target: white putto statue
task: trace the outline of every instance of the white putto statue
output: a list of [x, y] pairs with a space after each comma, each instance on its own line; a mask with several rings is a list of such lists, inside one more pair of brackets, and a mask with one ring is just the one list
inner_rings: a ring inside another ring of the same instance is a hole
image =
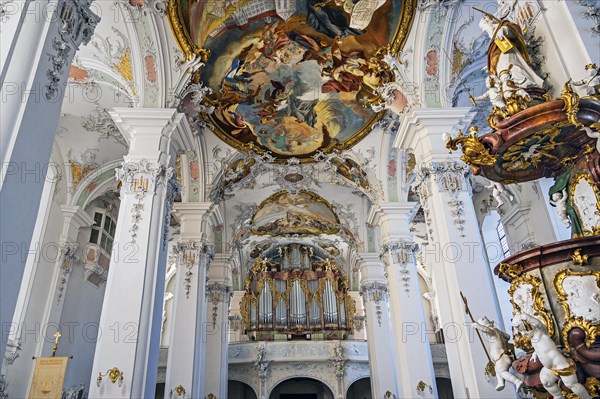
[[480, 96], [474, 97], [475, 101], [480, 101], [486, 98], [488, 98], [493, 106], [500, 110], [506, 110], [506, 105], [504, 101], [500, 82], [498, 78], [494, 75], [490, 75], [486, 78], [485, 82], [487, 90]]
[[600, 96], [600, 72], [598, 67], [595, 63], [585, 65], [585, 69], [587, 73], [587, 77], [582, 79], [578, 81], [572, 82], [572, 85], [577, 86], [584, 86], [586, 90], [586, 94], [590, 96]]
[[558, 214], [562, 221], [567, 227], [571, 227], [571, 222], [568, 215], [567, 204], [568, 197], [567, 192], [567, 188], [564, 188], [561, 192], [557, 192], [553, 193], [550, 200], [549, 199], [550, 204], [555, 206]]
[[488, 59], [487, 67], [490, 74], [498, 76], [501, 71], [511, 69], [512, 77], [514, 81], [523, 82], [520, 86], [524, 88], [533, 87], [542, 88], [544, 81], [533, 69], [530, 64], [530, 59], [521, 29], [518, 25], [507, 20], [502, 20], [491, 14], [480, 10], [484, 15], [479, 24], [480, 28], [490, 36], [491, 40], [487, 55]]
[[508, 381], [515, 385], [517, 392], [522, 386], [524, 381], [509, 371], [513, 360], [509, 347], [508, 341], [510, 336], [498, 328], [494, 327], [494, 322], [484, 316], [474, 323], [475, 328], [485, 334], [488, 338], [489, 345], [488, 350], [494, 364], [497, 380], [496, 390], [499, 391], [503, 390], [505, 386], [505, 381]]
[[533, 360], [539, 360], [543, 367], [540, 373], [540, 380], [546, 390], [556, 399], [562, 399], [563, 395], [558, 383], [560, 381], [576, 395], [581, 399], [592, 399], [583, 385], [579, 383], [576, 374], [576, 366], [573, 360], [567, 357], [560, 351], [555, 343], [550, 337], [544, 324], [536, 318], [526, 313], [516, 314], [513, 320], [513, 327], [515, 331], [530, 339], [534, 351], [531, 358]]
[[486, 187], [492, 190], [492, 195], [497, 202], [499, 207], [503, 206], [504, 202], [502, 196], [504, 194], [506, 194], [510, 200], [510, 201], [514, 201], [514, 196], [503, 184], [498, 182], [490, 181], [490, 185]]

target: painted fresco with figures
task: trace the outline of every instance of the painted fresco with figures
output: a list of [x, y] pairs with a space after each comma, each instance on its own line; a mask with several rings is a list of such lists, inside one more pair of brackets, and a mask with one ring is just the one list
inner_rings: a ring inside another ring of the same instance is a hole
[[236, 148], [246, 147], [271, 152], [278, 157], [307, 157], [319, 150], [343, 149], [355, 143], [367, 134], [372, 124], [381, 116], [365, 105], [374, 98], [378, 87], [395, 79], [382, 57], [392, 48], [399, 48], [406, 39], [403, 35], [413, 18], [405, 10], [407, 1], [367, 0], [204, 1], [190, 2], [183, 0], [174, 0], [169, 3], [177, 20], [172, 23], [181, 27], [181, 40], [190, 42], [192, 47], [203, 49], [207, 62], [199, 73], [200, 80], [213, 91], [205, 101], [214, 107], [214, 113], [204, 116], [219, 136]]

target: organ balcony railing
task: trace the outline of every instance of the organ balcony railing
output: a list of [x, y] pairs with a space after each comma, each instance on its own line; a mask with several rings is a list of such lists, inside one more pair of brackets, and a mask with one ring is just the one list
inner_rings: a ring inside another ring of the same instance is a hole
[[355, 312], [355, 303], [348, 293], [347, 279], [341, 272], [333, 259], [313, 256], [312, 248], [296, 244], [292, 244], [279, 249], [279, 254], [272, 258], [265, 257], [257, 259], [245, 280], [245, 293], [240, 305], [245, 332], [255, 339], [264, 340], [276, 339], [278, 334], [289, 337], [322, 334], [323, 339], [344, 339], [352, 329], [352, 323]]

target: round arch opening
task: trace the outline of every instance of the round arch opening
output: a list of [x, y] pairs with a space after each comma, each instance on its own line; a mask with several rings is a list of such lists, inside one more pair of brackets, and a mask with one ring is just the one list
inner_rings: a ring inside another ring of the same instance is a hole
[[358, 380], [351, 384], [347, 391], [345, 398], [348, 399], [372, 399], [371, 390], [371, 383], [370, 378], [363, 378]]
[[243, 382], [234, 380], [228, 380], [228, 397], [233, 398], [256, 399], [258, 398], [253, 388], [249, 385]]
[[328, 386], [322, 382], [311, 378], [293, 378], [284, 381], [275, 386], [269, 395], [269, 399], [334, 399], [334, 394]]

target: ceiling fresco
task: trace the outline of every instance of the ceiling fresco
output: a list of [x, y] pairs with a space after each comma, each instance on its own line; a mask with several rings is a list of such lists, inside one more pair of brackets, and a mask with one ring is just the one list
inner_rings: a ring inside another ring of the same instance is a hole
[[328, 202], [316, 194], [305, 190], [300, 190], [296, 195], [285, 191], [281, 191], [266, 199], [258, 208], [252, 219], [252, 233], [260, 235], [271, 235], [275, 236], [295, 234], [302, 235], [334, 234], [339, 231], [339, 219]]
[[201, 57], [206, 64], [199, 69], [197, 78], [213, 91], [205, 100], [215, 112], [201, 115], [220, 138], [237, 149], [251, 149], [255, 151], [269, 151], [279, 158], [294, 157], [308, 159], [319, 150], [324, 152], [348, 148], [363, 138], [382, 115], [366, 106], [377, 97], [377, 88], [395, 78], [382, 58], [389, 52], [396, 53], [403, 45], [412, 23], [415, 0], [275, 0], [201, 1], [174, 0], [169, 3], [169, 15], [174, 34], [187, 58]]

